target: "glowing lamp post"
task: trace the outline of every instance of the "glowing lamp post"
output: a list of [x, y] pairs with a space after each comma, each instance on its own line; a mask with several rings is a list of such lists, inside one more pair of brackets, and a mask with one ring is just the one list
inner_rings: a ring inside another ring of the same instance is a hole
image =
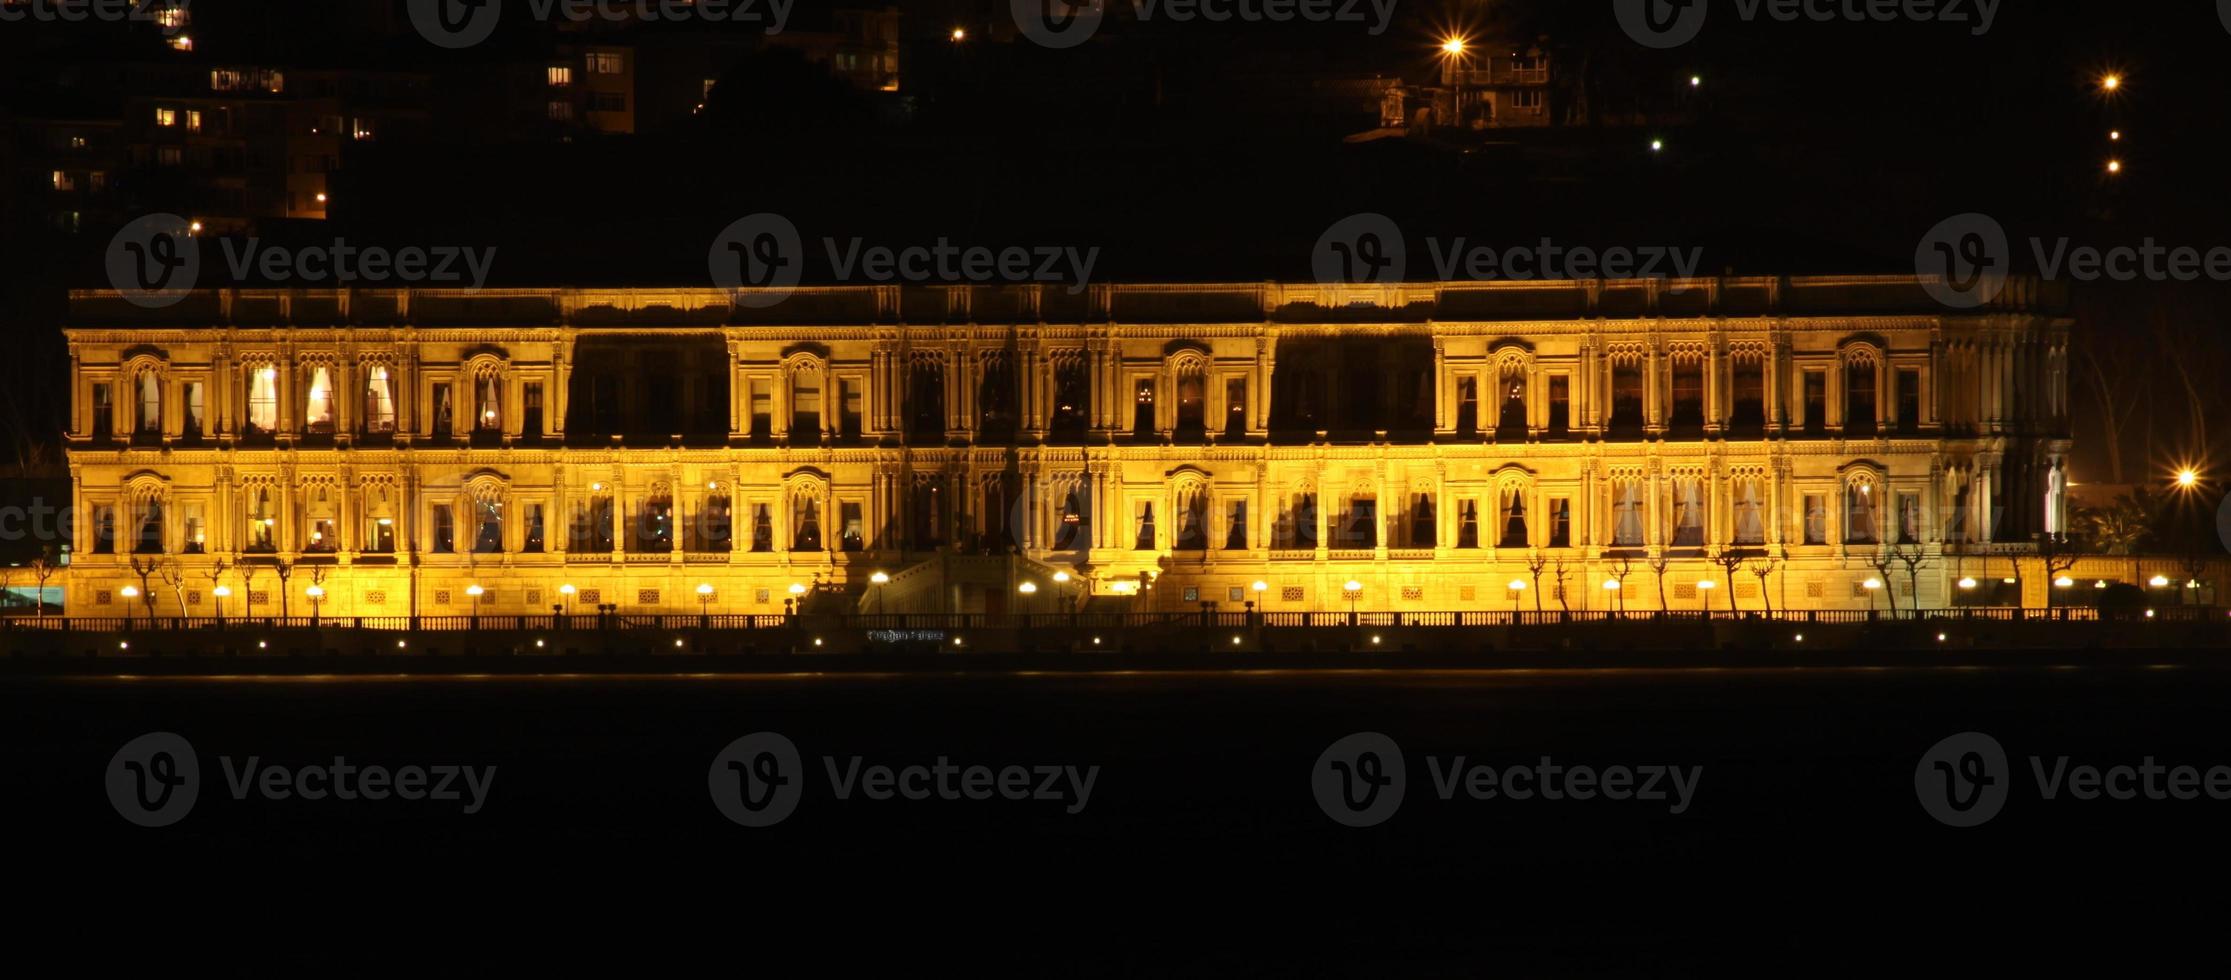
[[1258, 606], [1264, 607], [1267, 612], [1267, 595], [1268, 583], [1259, 579], [1250, 584], [1251, 593], [1255, 597], [1248, 600], [1245, 605], [1251, 619]]
[[577, 592], [575, 585], [568, 583], [560, 586], [558, 591], [564, 598], [565, 615], [569, 618], [571, 614], [571, 604]]
[[1529, 585], [1525, 580], [1513, 579], [1506, 585], [1512, 595], [1513, 607], [1513, 617], [1511, 621], [1515, 624], [1518, 620], [1521, 609], [1520, 605], [1524, 592]]
[[224, 600], [232, 594], [228, 586], [218, 585], [212, 590], [216, 612], [217, 624], [222, 628], [224, 613]]
[[1714, 581], [1709, 579], [1700, 579], [1697, 586], [1700, 591], [1700, 604], [1705, 611], [1709, 612], [1710, 607], [1709, 596], [1718, 584]]
[[1356, 607], [1363, 588], [1362, 582], [1355, 580], [1350, 580], [1343, 584], [1351, 607], [1349, 621], [1349, 625], [1353, 626], [1358, 624]]
[[472, 600], [471, 626], [477, 630], [477, 622], [480, 599], [485, 590], [477, 584], [470, 584], [466, 590], [467, 594]]
[[1603, 589], [1615, 595], [1616, 610], [1623, 615], [1623, 589], [1621, 580], [1614, 578], [1606, 580], [1603, 584]]
[[1026, 580], [1018, 584], [1016, 588], [1018, 594], [1022, 596], [1026, 612], [1029, 599], [1037, 593], [1038, 587], [1034, 582]]
[[127, 585], [122, 587], [119, 594], [126, 600], [126, 619], [125, 628], [128, 633], [132, 627], [133, 615], [130, 601], [141, 595], [139, 590], [136, 586]]
[[1869, 577], [1861, 583], [1868, 594], [1870, 615], [1874, 610], [1874, 594], [1883, 587], [1882, 579], [1874, 577]]
[[694, 589], [701, 603], [701, 628], [709, 628], [709, 603], [714, 595], [714, 588], [708, 583], [702, 583]]
[[790, 597], [785, 599], [786, 617], [793, 616], [797, 612], [802, 610], [802, 597], [806, 591], [806, 587], [800, 583], [792, 583], [787, 590]]
[[879, 617], [883, 612], [883, 588], [890, 580], [890, 575], [880, 570], [873, 573], [870, 577], [870, 582], [874, 589], [876, 601], [876, 613]]
[[313, 628], [319, 626], [321, 606], [327, 592], [320, 585], [312, 584], [306, 588], [306, 595], [311, 601], [313, 610], [312, 623]]

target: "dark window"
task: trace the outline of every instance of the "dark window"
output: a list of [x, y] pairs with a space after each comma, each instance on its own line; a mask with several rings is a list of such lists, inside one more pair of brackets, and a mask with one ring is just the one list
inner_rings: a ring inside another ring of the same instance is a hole
[[1693, 434], [1701, 431], [1704, 421], [1704, 400], [1703, 367], [1701, 360], [1684, 359], [1675, 363], [1672, 372], [1672, 397], [1669, 427], [1679, 432]]
[[1151, 379], [1138, 379], [1134, 386], [1134, 408], [1133, 435], [1137, 438], [1151, 437], [1155, 431], [1155, 382]]
[[1525, 382], [1522, 378], [1513, 376], [1504, 378], [1500, 385], [1501, 397], [1497, 428], [1497, 439], [1506, 441], [1524, 439], [1528, 428]]
[[110, 437], [116, 435], [114, 424], [113, 390], [111, 385], [104, 383], [96, 383], [92, 389], [93, 413], [93, 435], [97, 437]]
[[1846, 381], [1846, 400], [1844, 430], [1847, 434], [1873, 434], [1879, 421], [1876, 412], [1876, 366], [1871, 362], [1856, 362], [1848, 365]]
[[433, 409], [430, 435], [436, 438], [446, 438], [453, 432], [453, 414], [451, 400], [451, 386], [446, 383], [432, 385], [432, 401]]
[[1468, 499], [1463, 501], [1459, 517], [1459, 526], [1456, 547], [1460, 549], [1473, 549], [1478, 547], [1478, 518], [1476, 501]]
[[1549, 391], [1548, 429], [1552, 437], [1563, 437], [1569, 433], [1571, 417], [1569, 385], [1569, 378], [1562, 375], [1550, 377]]
[[1224, 426], [1224, 435], [1230, 439], [1244, 438], [1246, 431], [1247, 409], [1247, 381], [1241, 378], [1227, 379], [1225, 398], [1226, 412]]
[[848, 552], [861, 551], [864, 547], [864, 529], [861, 504], [854, 502], [845, 502], [840, 505], [841, 530], [840, 537], [840, 549]]
[[1629, 362], [1614, 366], [1613, 374], [1612, 410], [1608, 426], [1613, 432], [1630, 435], [1641, 432], [1644, 424], [1644, 382], [1642, 369], [1638, 363]]
[[1897, 395], [1897, 424], [1900, 431], [1908, 433], [1917, 431], [1922, 421], [1920, 394], [1920, 379], [1918, 370], [1904, 369], [1896, 373]]
[[1089, 424], [1089, 386], [1086, 379], [1086, 371], [1082, 358], [1065, 358], [1056, 370], [1053, 412], [1051, 422], [1051, 436], [1067, 441], [1083, 439]]
[[840, 436], [849, 439], [856, 439], [861, 435], [864, 406], [861, 385], [856, 381], [846, 379], [837, 382], [840, 414]]
[[1825, 393], [1825, 373], [1816, 369], [1803, 372], [1803, 428], [1807, 433], [1818, 434], [1826, 430]]
[[1458, 436], [1468, 438], [1478, 434], [1478, 380], [1471, 376], [1465, 376], [1458, 379], [1458, 414], [1454, 424]]
[[527, 382], [522, 387], [522, 430], [525, 437], [531, 439], [539, 437], [543, 431], [544, 408], [543, 399], [543, 385], [539, 382]]
[[946, 430], [944, 399], [944, 370], [942, 365], [934, 362], [918, 362], [913, 367], [908, 388], [910, 431], [913, 436], [925, 438], [942, 438]]
[[522, 551], [529, 553], [540, 553], [544, 551], [544, 509], [541, 503], [527, 505], [528, 520], [525, 539]]
[[451, 507], [447, 505], [433, 505], [433, 537], [430, 548], [433, 553], [445, 554], [454, 552], [454, 522]]
[[1765, 418], [1764, 370], [1762, 360], [1746, 360], [1735, 363], [1732, 373], [1732, 400], [1729, 427], [1737, 431], [1756, 432], [1763, 429]]
[[1562, 498], [1552, 498], [1549, 502], [1550, 518], [1549, 539], [1548, 546], [1556, 548], [1570, 547], [1570, 511], [1569, 500]]

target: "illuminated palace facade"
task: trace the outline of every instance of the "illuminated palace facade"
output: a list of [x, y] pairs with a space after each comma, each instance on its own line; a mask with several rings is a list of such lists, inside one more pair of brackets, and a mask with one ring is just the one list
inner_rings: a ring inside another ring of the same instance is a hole
[[[105, 291], [72, 294], [70, 463], [77, 515], [66, 603], [73, 614], [120, 615], [138, 564], [160, 563], [158, 615], [261, 615], [308, 614], [313, 583], [323, 616], [507, 614], [610, 605], [625, 613], [780, 613], [793, 595], [809, 609], [1000, 612], [1092, 608], [1317, 610], [1636, 609], [1673, 608], [1857, 609], [1910, 603], [1908, 568], [1893, 565], [1888, 598], [1862, 586], [1892, 553], [1914, 555], [1922, 606], [1956, 604], [1955, 577], [1990, 576], [2061, 522], [2069, 324], [2019, 281], [1992, 305], [1968, 312], [1935, 307], [1909, 277], [1343, 285], [1267, 283], [1065, 287], [855, 286], [798, 289], [780, 298], [713, 289], [205, 290], [152, 310]], [[1730, 579], [1714, 557], [1751, 557]]]

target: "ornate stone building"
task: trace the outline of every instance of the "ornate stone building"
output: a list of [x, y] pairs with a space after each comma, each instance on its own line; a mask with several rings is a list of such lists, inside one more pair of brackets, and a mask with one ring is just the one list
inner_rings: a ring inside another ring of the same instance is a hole
[[[717, 289], [199, 291], [158, 310], [101, 291], [72, 294], [70, 462], [78, 511], [67, 605], [73, 614], [120, 615], [134, 557], [162, 555], [181, 584], [155, 579], [161, 615], [218, 613], [278, 613], [281, 603], [302, 616], [315, 583], [327, 617], [544, 612], [563, 602], [638, 612], [780, 613], [789, 597], [874, 609], [1054, 610], [1069, 602], [1170, 609], [1254, 601], [1267, 611], [1659, 608], [1786, 608], [1862, 608], [1960, 601], [1955, 579], [2001, 575], [1979, 555], [2019, 553], [2061, 519], [2059, 462], [2067, 449], [2067, 322], [2024, 281], [1979, 311], [1935, 308], [1910, 278], [1409, 284], [1396, 287], [1281, 284], [804, 288], [764, 308]], [[1754, 560], [1731, 575], [1710, 560], [1731, 551]]]

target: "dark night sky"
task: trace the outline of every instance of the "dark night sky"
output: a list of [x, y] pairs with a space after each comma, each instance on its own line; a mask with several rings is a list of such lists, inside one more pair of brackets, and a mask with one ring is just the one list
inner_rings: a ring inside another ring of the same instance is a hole
[[[1909, 272], [1916, 242], [1939, 219], [1970, 210], [1997, 216], [2018, 243], [2034, 235], [2090, 243], [2231, 244], [2217, 145], [2221, 102], [2231, 85], [2231, 36], [2210, 4], [2006, 3], [1982, 37], [1960, 24], [1745, 23], [1720, 2], [1698, 41], [1660, 53], [1620, 34], [1609, 3], [1400, 4], [1390, 30], [1373, 38], [1360, 25], [1128, 24], [1069, 52], [995, 42], [1006, 0], [899, 3], [908, 11], [904, 90], [897, 99], [856, 96], [778, 58], [737, 64], [700, 119], [678, 131], [564, 144], [380, 145], [348, 159], [331, 223], [267, 232], [277, 238], [496, 246], [495, 284], [702, 283], [706, 243], [732, 219], [761, 210], [787, 214], [809, 239], [1100, 247], [1096, 279], [1224, 280], [1310, 277], [1309, 247], [1329, 223], [1360, 210], [1393, 215], [1411, 238], [1463, 236], [1474, 242], [1701, 247], [1706, 273]], [[1268, 107], [1260, 81], [1333, 70], [1426, 77], [1445, 25], [1508, 23], [1548, 33], [1561, 78], [1594, 77], [1598, 108], [1686, 109], [1694, 120], [1675, 126], [1575, 126], [1466, 141], [1340, 142], [1341, 129]], [[2086, 344], [2170, 346], [2213, 378], [2229, 365], [2218, 285], [2082, 288]], [[97, 284], [105, 229], [62, 238], [25, 227], [11, 234], [7, 308], [31, 340], [18, 391], [45, 392], [65, 372], [54, 333], [58, 281]], [[261, 7], [197, 3], [209, 58], [257, 52], [305, 63], [445, 64], [415, 39], [359, 46], [349, 20], [323, 33]], [[2160, 388], [2167, 365], [2158, 357], [2118, 385]], [[2167, 405], [2160, 440], [2185, 439], [2182, 405]], [[952, 24], [970, 25], [979, 42], [957, 47], [939, 41]], [[226, 27], [239, 8], [284, 31]], [[2096, 84], [2109, 70], [2128, 80], [2112, 100]], [[18, 66], [43, 83], [67, 61]], [[2132, 467], [2150, 465], [2160, 446], [2125, 452]], [[2122, 176], [2104, 175], [2111, 154], [2127, 162]], [[17, 86], [19, 109], [39, 86]]]

